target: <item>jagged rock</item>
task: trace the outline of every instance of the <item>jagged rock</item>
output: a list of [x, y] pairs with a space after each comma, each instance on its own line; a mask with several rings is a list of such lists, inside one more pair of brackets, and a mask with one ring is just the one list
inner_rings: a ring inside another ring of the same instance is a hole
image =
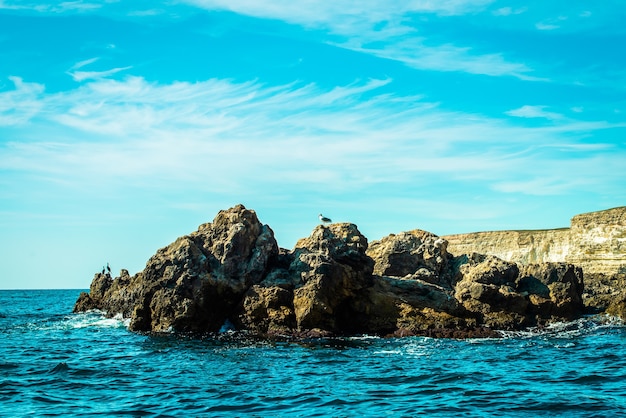
[[[90, 290], [91, 307], [105, 310], [111, 314], [120, 313], [131, 319], [130, 326], [131, 330], [160, 332], [169, 330], [186, 331], [217, 331], [221, 326], [249, 287], [262, 281], [266, 274], [270, 260], [278, 254], [278, 248], [271, 229], [266, 225], [262, 225], [254, 212], [239, 205], [227, 211], [220, 211], [213, 222], [201, 225], [196, 232], [178, 239], [168, 246], [159, 250], [148, 262], [144, 270], [131, 278], [124, 274], [114, 280], [97, 274]], [[82, 302], [76, 309], [83, 309], [90, 302]], [[88, 301], [85, 296], [81, 296], [82, 301]]]
[[237, 325], [241, 329], [245, 329], [259, 333], [276, 334], [289, 334], [297, 327], [293, 304], [293, 289], [285, 288], [278, 286], [265, 286], [263, 284], [252, 286], [246, 293], [243, 299], [238, 317]]
[[613, 299], [606, 310], [606, 313], [610, 315], [615, 316], [619, 318], [623, 321], [626, 321], [626, 291], [622, 291]]
[[583, 300], [587, 310], [593, 313], [603, 312], [608, 309], [612, 302], [620, 298], [622, 290], [626, 288], [626, 272], [613, 274], [597, 273], [590, 273], [584, 272], [584, 277], [585, 287], [583, 295]]
[[355, 224], [341, 223], [328, 226], [318, 226], [309, 237], [298, 241], [293, 252], [293, 261], [288, 269], [300, 279], [294, 290], [293, 304], [298, 329], [322, 328], [326, 330], [337, 331], [353, 328], [359, 324], [354, 324], [350, 314], [349, 303], [362, 290], [372, 284], [373, 261], [365, 253], [368, 246], [367, 240], [358, 230]]
[[391, 334], [400, 329], [407, 335], [418, 335], [424, 330], [446, 328], [464, 328], [473, 327], [476, 321], [466, 316], [463, 308], [452, 296], [449, 290], [437, 285], [409, 276], [402, 278], [383, 276], [374, 276], [374, 285], [367, 289], [362, 297], [353, 302], [353, 312], [365, 331], [380, 334]]
[[354, 224], [341, 223], [315, 227], [310, 236], [298, 241], [293, 251], [282, 250], [276, 259], [273, 268], [262, 282], [248, 290], [243, 299], [236, 322], [242, 328], [259, 332], [274, 334], [283, 333], [305, 335], [311, 330], [340, 333], [355, 327], [350, 310], [350, 302], [355, 299], [361, 290], [371, 285], [373, 261], [364, 254], [368, 245], [367, 240], [358, 230]]
[[478, 314], [482, 325], [500, 329], [514, 329], [543, 323], [547, 320], [570, 320], [582, 314], [584, 309], [581, 296], [583, 291], [582, 272], [580, 268], [563, 263], [545, 263], [523, 266], [521, 270], [517, 264], [505, 261], [493, 256], [479, 255], [475, 254], [468, 258], [468, 263], [461, 266], [460, 270], [463, 277], [455, 286], [455, 297], [469, 311]]
[[350, 333], [372, 333], [384, 335], [481, 336], [491, 335], [492, 329], [516, 329], [549, 321], [574, 318], [582, 313], [582, 272], [574, 266], [557, 263], [523, 266], [496, 257], [477, 254], [454, 256], [447, 251], [447, 240], [425, 231], [415, 230], [386, 237], [370, 244], [354, 224], [342, 223], [316, 227], [308, 238], [300, 239], [292, 251], [279, 249], [270, 228], [260, 223], [254, 212], [240, 205], [225, 211], [220, 211], [213, 222], [202, 225], [194, 232], [161, 249], [148, 261], [144, 270], [131, 277], [125, 269], [114, 279], [106, 274], [95, 274], [89, 293], [81, 294], [74, 308], [76, 312], [99, 308], [112, 316], [118, 314], [130, 319], [130, 330], [162, 332], [216, 332], [225, 323], [232, 324], [238, 329], [264, 334], [308, 337]]
[[507, 262], [497, 257], [473, 254], [466, 258], [466, 263], [460, 265], [459, 271], [462, 278], [455, 284], [454, 297], [464, 306], [467, 311], [476, 314], [481, 324], [490, 327], [500, 329], [518, 328], [530, 325], [533, 320], [526, 315], [528, 300], [521, 294], [515, 290], [515, 282], [519, 273], [519, 268], [515, 263]]
[[583, 314], [584, 310], [582, 295], [584, 289], [582, 269], [571, 264], [561, 263], [542, 263], [528, 265], [523, 267], [516, 282], [517, 290], [527, 295], [531, 306], [531, 313], [542, 319], [571, 320]]
[[421, 230], [414, 230], [397, 234], [392, 234], [378, 241], [371, 242], [366, 254], [375, 260], [374, 273], [381, 276], [388, 276], [403, 277], [409, 275], [419, 276], [420, 279], [436, 284], [450, 286], [450, 280], [448, 266], [451, 257], [447, 251], [447, 241], [429, 232]]
[[473, 233], [444, 236], [449, 242], [448, 251], [454, 254], [460, 254], [473, 252], [492, 255], [521, 265], [538, 264], [545, 262], [553, 262], [573, 264], [583, 269], [585, 278], [585, 287], [584, 302], [591, 312], [602, 312], [626, 285], [626, 207], [617, 207], [606, 210], [575, 215], [571, 220], [569, 228], [542, 230], [477, 232]]

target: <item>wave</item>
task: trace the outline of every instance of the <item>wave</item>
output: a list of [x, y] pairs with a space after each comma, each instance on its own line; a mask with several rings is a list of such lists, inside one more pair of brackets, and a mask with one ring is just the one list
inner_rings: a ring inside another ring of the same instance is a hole
[[525, 330], [515, 331], [497, 331], [504, 339], [516, 338], [525, 338], [546, 337], [567, 339], [584, 335], [591, 334], [603, 330], [624, 327], [624, 323], [620, 318], [602, 314], [596, 315], [588, 316], [567, 322], [556, 322], [543, 326], [532, 327]]
[[131, 319], [123, 318], [120, 314], [113, 317], [106, 317], [105, 312], [94, 310], [89, 312], [66, 315], [53, 315], [39, 321], [32, 321], [21, 324], [16, 324], [15, 329], [26, 329], [30, 331], [63, 331], [76, 329], [93, 328], [128, 328]]
[[89, 327], [110, 328], [128, 328], [130, 322], [130, 318], [123, 318], [120, 313], [113, 317], [106, 317], [104, 312], [95, 310], [84, 313], [75, 314], [71, 317], [67, 317], [68, 321], [68, 325], [72, 328], [85, 328]]

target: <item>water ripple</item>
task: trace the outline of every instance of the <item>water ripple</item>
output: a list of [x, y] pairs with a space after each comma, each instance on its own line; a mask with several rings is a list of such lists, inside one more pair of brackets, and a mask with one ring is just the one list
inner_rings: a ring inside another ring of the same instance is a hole
[[[106, 318], [98, 312], [76, 315], [66, 315], [78, 293], [19, 294], [17, 299], [1, 300], [7, 293], [0, 294], [0, 306], [11, 306], [12, 311], [3, 320], [3, 343], [0, 347], [0, 416], [46, 415], [51, 416], [280, 416], [457, 416], [522, 416], [545, 415], [580, 416], [618, 416], [626, 412], [626, 333], [621, 324], [611, 324], [592, 318], [525, 333], [508, 334], [499, 339], [479, 340], [438, 340], [420, 337], [385, 339], [366, 337], [310, 340], [305, 342], [270, 342], [204, 337], [139, 335], [128, 332], [124, 321]], [[36, 302], [45, 309], [20, 315], [15, 304], [33, 304], [33, 297], [49, 297], [48, 301]]]

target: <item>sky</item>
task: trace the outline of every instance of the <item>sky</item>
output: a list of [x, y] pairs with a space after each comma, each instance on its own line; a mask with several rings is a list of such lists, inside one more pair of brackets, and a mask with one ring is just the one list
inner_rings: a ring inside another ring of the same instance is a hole
[[60, 1], [0, 0], [0, 289], [88, 288], [94, 274], [108, 262], [116, 275], [123, 267], [136, 274], [159, 248], [213, 220], [218, 211], [242, 203], [273, 229], [279, 245], [290, 250], [298, 239], [310, 235], [321, 213], [337, 222], [354, 222], [370, 242], [390, 234], [419, 228], [441, 235], [488, 230], [566, 228], [573, 215], [626, 205], [626, 3], [622, 0], [539, 0], [517, 1], [479, 0], [334, 0], [92, 0]]

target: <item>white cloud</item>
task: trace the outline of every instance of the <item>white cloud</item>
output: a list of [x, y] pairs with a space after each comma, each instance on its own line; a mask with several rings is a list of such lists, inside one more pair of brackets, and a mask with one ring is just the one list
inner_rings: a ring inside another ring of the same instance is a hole
[[561, 26], [549, 23], [548, 23], [539, 22], [535, 24], [535, 27], [539, 30], [546, 31], [559, 29], [560, 27]]
[[492, 12], [493, 15], [498, 16], [506, 16], [517, 15], [525, 13], [528, 9], [527, 7], [523, 7], [515, 9], [511, 7], [504, 7], [496, 10]]
[[14, 85], [14, 89], [8, 91], [0, 92], [0, 127], [5, 126], [21, 124], [29, 120], [40, 111], [43, 106], [42, 97], [44, 90], [44, 86], [37, 83], [24, 82], [20, 77], [11, 76], [9, 79]]
[[[379, 91], [392, 80], [371, 80], [326, 90], [312, 84], [294, 84], [270, 87], [255, 82], [237, 83], [214, 79], [196, 83], [178, 82], [167, 84], [150, 83], [139, 77], [129, 77], [121, 81], [103, 79], [89, 82], [70, 92], [44, 94], [43, 86], [15, 79], [15, 91], [1, 93], [13, 103], [31, 103], [11, 124], [28, 130], [31, 140], [27, 142], [9, 142], [4, 147], [0, 169], [33, 173], [59, 183], [92, 190], [94, 183], [113, 182], [124, 188], [136, 186], [146, 189], [176, 190], [183, 188], [235, 195], [253, 195], [269, 190], [317, 190], [353, 192], [379, 184], [409, 185], [442, 180], [460, 182], [499, 183], [498, 190], [505, 192], [523, 192], [532, 188], [518, 185], [517, 177], [533, 177], [539, 161], [558, 172], [560, 150], [583, 155], [606, 151], [606, 146], [586, 147], [575, 139], [596, 130], [619, 127], [605, 122], [559, 121], [558, 125], [542, 128], [522, 128], [479, 115], [447, 111], [418, 97], [395, 97]], [[555, 117], [540, 106], [525, 106], [511, 113], [523, 117]], [[572, 173], [563, 169], [561, 179], [544, 186], [541, 190], [562, 191], [574, 183], [563, 180]]]
[[563, 194], [577, 187], [578, 183], [576, 180], [568, 181], [564, 178], [560, 176], [551, 177], [532, 178], [525, 180], [504, 182], [500, 182], [493, 186], [494, 190], [505, 193], [519, 193], [527, 195], [546, 196]]
[[101, 71], [76, 71], [82, 68], [90, 65], [96, 62], [101, 58], [98, 57], [93, 58], [81, 61], [73, 65], [67, 73], [67, 74], [71, 76], [75, 81], [80, 82], [87, 80], [103, 79], [120, 72], [128, 70], [132, 68], [132, 66], [120, 67], [115, 68]]
[[[377, 22], [396, 21], [408, 14], [415, 13], [428, 13], [440, 15], [459, 15], [481, 11], [495, 0], [399, 0], [390, 5], [388, 1], [380, 0], [364, 0], [360, 1], [352, 0], [337, 2], [320, 2], [316, 0], [303, 0], [296, 2], [288, 0], [270, 0], [261, 2], [248, 0], [185, 0], [186, 3], [210, 10], [228, 10], [245, 15], [263, 18], [278, 19], [305, 26], [326, 27], [339, 33], [350, 25], [342, 25], [341, 22], [362, 26], [366, 25], [370, 26]], [[352, 34], [353, 29], [347, 29]]]
[[547, 31], [555, 30], [561, 28], [561, 22], [568, 20], [568, 16], [557, 16], [559, 17], [549, 19], [536, 23], [535, 26], [538, 30]]
[[75, 81], [80, 82], [87, 80], [99, 79], [106, 78], [117, 73], [128, 70], [132, 68], [132, 66], [125, 67], [120, 67], [102, 71], [69, 71], [68, 73]]
[[[295, 2], [284, 0], [257, 2], [246, 0], [188, 0], [187, 3], [211, 10], [228, 10], [245, 15], [263, 18], [278, 19], [305, 27], [325, 30], [344, 39], [333, 43], [337, 46], [401, 62], [413, 68], [442, 71], [456, 71], [493, 76], [511, 76], [526, 80], [540, 80], [531, 75], [532, 69], [523, 63], [509, 62], [501, 53], [487, 53], [479, 52], [470, 47], [451, 44], [428, 45], [426, 38], [415, 36], [418, 29], [408, 21], [419, 14], [456, 15], [480, 12], [493, 2], [492, 0], [455, 0], [443, 1], [419, 0], [395, 2], [392, 8], [387, 1], [377, 0], [339, 2], [320, 2], [313, 0], [302, 2]], [[525, 9], [517, 9], [509, 13], [522, 13]]]
[[59, 2], [58, 4], [50, 3], [36, 2], [12, 1], [0, 0], [0, 9], [17, 10], [26, 10], [44, 13], [46, 12], [53, 13], [61, 13], [78, 11], [79, 12], [95, 10], [101, 8], [103, 4], [92, 2], [85, 2], [80, 0], [74, 1]]
[[86, 60], [80, 61], [75, 64], [71, 67], [71, 70], [76, 70], [96, 62], [99, 60], [99, 57], [95, 57]]
[[411, 67], [419, 69], [445, 71], [454, 71], [493, 76], [511, 76], [527, 80], [542, 80], [536, 77], [531, 76], [532, 70], [524, 64], [508, 62], [501, 54], [475, 54], [470, 47], [460, 47], [450, 44], [434, 46], [425, 46], [424, 39], [416, 38], [411, 38], [404, 41], [399, 41], [377, 49], [353, 46], [348, 48], [385, 58], [402, 62]]
[[507, 115], [516, 117], [527, 118], [543, 118], [553, 120], [563, 119], [565, 117], [562, 115], [554, 112], [550, 112], [545, 110], [546, 106], [542, 106], [524, 105], [522, 107], [505, 112]]

